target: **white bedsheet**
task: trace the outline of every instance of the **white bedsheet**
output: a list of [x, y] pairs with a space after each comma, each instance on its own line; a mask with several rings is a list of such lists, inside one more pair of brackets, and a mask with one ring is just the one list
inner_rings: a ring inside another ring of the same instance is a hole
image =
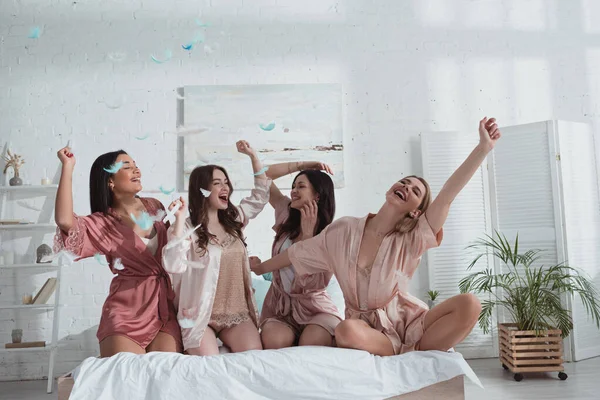
[[284, 399], [288, 400], [325, 399], [381, 399], [418, 390], [424, 387], [464, 374], [477, 384], [482, 386], [474, 373], [459, 353], [431, 351], [425, 352], [414, 352], [392, 357], [377, 357], [363, 351], [321, 347], [295, 347], [279, 350], [266, 350], [207, 357], [188, 356], [172, 353], [153, 353], [142, 355], [123, 353], [106, 359], [88, 358], [77, 368], [71, 400], [110, 399], [142, 400], [175, 399]]

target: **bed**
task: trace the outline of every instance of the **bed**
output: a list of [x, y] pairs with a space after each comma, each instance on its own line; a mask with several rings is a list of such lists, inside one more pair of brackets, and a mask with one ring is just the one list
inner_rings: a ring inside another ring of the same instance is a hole
[[464, 399], [464, 376], [481, 386], [474, 373], [459, 353], [434, 351], [414, 352], [392, 357], [378, 357], [362, 351], [335, 348], [313, 347], [296, 347], [278, 350], [266, 350], [206, 357], [196, 357], [170, 353], [152, 353], [144, 355], [121, 353], [109, 358], [87, 358], [70, 375], [59, 378], [58, 387], [59, 400], [102, 399], [152, 400], [161, 399], [191, 399], [195, 398], [260, 400], [267, 399], [387, 399], [412, 400], [435, 399]]

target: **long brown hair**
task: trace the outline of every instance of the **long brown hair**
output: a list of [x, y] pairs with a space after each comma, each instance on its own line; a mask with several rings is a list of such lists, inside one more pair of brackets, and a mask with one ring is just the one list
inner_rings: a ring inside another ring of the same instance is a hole
[[205, 165], [207, 166], [196, 167], [192, 172], [189, 179], [189, 184], [188, 203], [190, 218], [193, 226], [202, 225], [195, 232], [198, 237], [197, 243], [200, 250], [200, 255], [206, 254], [208, 244], [209, 240], [216, 237], [208, 231], [208, 202], [206, 197], [202, 194], [200, 189], [208, 190], [212, 189], [214, 170], [218, 169], [225, 175], [229, 189], [228, 207], [224, 210], [218, 209], [218, 219], [227, 233], [240, 239], [246, 246], [242, 231], [243, 224], [238, 221], [239, 215], [238, 209], [231, 203], [230, 199], [234, 189], [224, 168], [216, 165]]
[[[318, 198], [317, 224], [313, 235], [317, 235], [332, 222], [335, 212], [335, 200], [333, 180], [327, 174], [321, 171], [313, 170], [303, 170], [294, 179], [293, 186], [300, 175], [305, 175], [309, 181], [313, 189], [317, 194]], [[299, 210], [290, 208], [288, 217], [284, 223], [278, 228], [274, 243], [287, 234], [290, 240], [296, 239], [301, 233], [301, 214]]]
[[128, 154], [123, 150], [116, 151], [103, 154], [96, 159], [92, 165], [90, 172], [89, 186], [90, 188], [90, 205], [92, 213], [101, 212], [106, 215], [107, 215], [109, 209], [113, 206], [114, 198], [112, 192], [109, 188], [109, 179], [115, 174], [106, 172], [105, 168], [108, 169], [115, 163], [119, 155]]
[[421, 202], [417, 209], [417, 210], [421, 212], [418, 218], [411, 218], [409, 215], [396, 225], [396, 231], [402, 234], [407, 233], [413, 230], [417, 226], [419, 218], [425, 214], [431, 202], [431, 193], [430, 186], [424, 178], [415, 175], [411, 175], [403, 178], [403, 179], [412, 178], [418, 179], [425, 187], [425, 193]]

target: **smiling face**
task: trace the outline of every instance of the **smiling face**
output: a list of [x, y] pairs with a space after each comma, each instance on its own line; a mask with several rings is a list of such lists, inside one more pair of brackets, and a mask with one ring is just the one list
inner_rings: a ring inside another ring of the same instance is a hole
[[422, 180], [416, 177], [405, 177], [393, 185], [386, 193], [386, 203], [396, 208], [401, 214], [415, 213], [415, 217], [418, 217], [421, 213], [423, 208], [424, 199], [429, 197], [429, 189]]
[[213, 169], [213, 178], [209, 190], [211, 190], [211, 194], [208, 199], [209, 201], [209, 206], [214, 209], [218, 209], [223, 210], [227, 209], [229, 204], [229, 196], [232, 190], [230, 184], [229, 180], [224, 172], [217, 168]]
[[127, 154], [120, 154], [114, 163], [123, 162], [122, 167], [113, 175], [109, 179], [109, 185], [113, 193], [117, 194], [136, 194], [142, 190], [141, 177], [141, 172], [132, 158]]
[[314, 189], [308, 178], [305, 174], [299, 174], [296, 178], [292, 186], [292, 189], [290, 194], [291, 200], [290, 207], [296, 209], [300, 209], [306, 204], [314, 200], [318, 200], [318, 195]]

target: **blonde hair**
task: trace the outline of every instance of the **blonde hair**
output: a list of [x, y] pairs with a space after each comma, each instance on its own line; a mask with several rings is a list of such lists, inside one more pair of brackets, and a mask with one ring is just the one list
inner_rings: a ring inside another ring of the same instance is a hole
[[413, 218], [408, 215], [400, 222], [396, 226], [396, 231], [401, 234], [407, 233], [415, 229], [418, 223], [419, 218], [425, 214], [431, 202], [431, 191], [429, 185], [426, 180], [421, 177], [413, 175], [411, 175], [403, 178], [403, 179], [412, 178], [418, 179], [425, 187], [425, 193], [421, 202], [417, 209], [420, 213], [418, 218]]

